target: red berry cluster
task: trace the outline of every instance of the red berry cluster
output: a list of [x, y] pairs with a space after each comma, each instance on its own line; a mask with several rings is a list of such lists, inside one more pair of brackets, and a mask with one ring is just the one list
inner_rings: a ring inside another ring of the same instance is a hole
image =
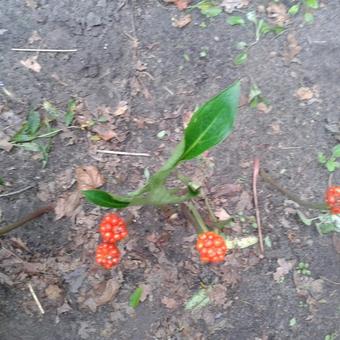
[[117, 246], [116, 247], [116, 242], [123, 240], [128, 234], [125, 221], [120, 217], [117, 214], [111, 213], [105, 216], [101, 221], [99, 230], [103, 241], [97, 248], [96, 255], [96, 262], [106, 269], [109, 269], [118, 264], [120, 260], [121, 255], [119, 250]]
[[202, 263], [220, 263], [224, 261], [224, 258], [227, 252], [227, 247], [225, 241], [223, 237], [213, 232], [209, 231], [210, 232], [205, 232], [199, 235], [197, 240], [196, 247], [197, 251], [199, 252]]
[[340, 214], [340, 186], [332, 186], [327, 189], [325, 197], [326, 204], [327, 204], [332, 214]]

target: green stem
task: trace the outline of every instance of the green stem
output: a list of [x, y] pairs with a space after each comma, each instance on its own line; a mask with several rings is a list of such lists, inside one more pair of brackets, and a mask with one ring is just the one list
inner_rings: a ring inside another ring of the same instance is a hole
[[272, 178], [267, 172], [261, 169], [260, 170], [260, 175], [265, 181], [273, 186], [284, 195], [295, 202], [302, 206], [310, 209], [323, 210], [328, 210], [328, 206], [324, 203], [319, 203], [309, 202], [302, 200], [297, 196], [281, 186], [281, 185], [277, 183], [277, 181]]
[[203, 232], [207, 232], [208, 230], [200, 214], [197, 209], [194, 205], [193, 203], [189, 202], [185, 203], [185, 204], [188, 208], [190, 212], [191, 212], [193, 216], [195, 221], [196, 221], [200, 228]]

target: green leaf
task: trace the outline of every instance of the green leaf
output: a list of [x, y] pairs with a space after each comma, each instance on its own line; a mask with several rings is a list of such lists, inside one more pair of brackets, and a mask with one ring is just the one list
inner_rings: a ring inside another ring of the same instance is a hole
[[313, 219], [310, 219], [305, 216], [302, 212], [298, 210], [297, 213], [298, 216], [303, 224], [307, 226], [311, 226], [311, 225], [313, 221]]
[[332, 148], [332, 156], [336, 158], [340, 158], [340, 144], [337, 144], [336, 146]]
[[324, 164], [327, 162], [327, 159], [325, 155], [323, 154], [325, 153], [319, 152], [318, 155], [318, 159], [319, 163]]
[[310, 24], [312, 24], [314, 21], [314, 15], [310, 13], [305, 13], [304, 15], [304, 19], [305, 23]]
[[71, 99], [68, 103], [67, 107], [67, 111], [66, 111], [64, 119], [66, 126], [70, 126], [72, 123], [74, 119], [76, 107], [76, 101], [73, 99]]
[[245, 21], [242, 17], [238, 16], [231, 16], [227, 19], [227, 23], [233, 26], [238, 25], [245, 25]]
[[33, 110], [29, 112], [27, 122], [27, 128], [28, 134], [32, 136], [36, 134], [36, 132], [40, 129], [41, 121], [39, 112]]
[[40, 152], [40, 148], [39, 144], [38, 144], [34, 142], [25, 142], [27, 143], [18, 144], [18, 146], [28, 151], [35, 152]]
[[249, 95], [248, 100], [250, 104], [254, 101], [253, 100], [260, 96], [261, 96], [262, 92], [256, 84], [252, 84], [251, 86]]
[[1, 176], [0, 178], [0, 185], [4, 185], [5, 183], [3, 178]]
[[188, 310], [194, 310], [199, 309], [209, 304], [210, 300], [209, 301], [208, 290], [206, 289], [201, 288], [189, 299], [185, 305], [185, 309]]
[[140, 301], [143, 291], [144, 290], [140, 287], [139, 287], [135, 289], [135, 290], [130, 297], [129, 302], [129, 306], [135, 309], [138, 305], [139, 305]]
[[214, 17], [222, 13], [222, 8], [213, 4], [212, 2], [208, 1], [202, 1], [200, 2], [194, 6], [192, 6], [192, 7], [201, 9], [200, 10], [202, 15], [204, 15], [208, 17]]
[[318, 0], [304, 0], [304, 4], [305, 6], [310, 8], [317, 9], [319, 8], [319, 4]]
[[291, 6], [288, 11], [288, 14], [292, 16], [296, 15], [299, 12], [300, 8], [300, 4], [294, 4], [296, 5]]
[[103, 207], [114, 208], [120, 209], [121, 208], [127, 207], [130, 203], [129, 199], [124, 200], [119, 197], [115, 196], [112, 195], [104, 191], [98, 190], [92, 189], [94, 190], [88, 190], [82, 191], [86, 199], [90, 202]]
[[190, 122], [185, 130], [184, 137], [185, 142], [184, 151], [181, 157], [181, 160], [189, 160], [194, 158], [221, 142], [231, 133], [233, 126], [239, 103], [240, 91], [240, 83], [238, 81], [207, 102], [194, 113]]
[[333, 172], [338, 168], [340, 167], [340, 163], [330, 159], [326, 163], [326, 167], [329, 172]]
[[234, 61], [233, 59], [235, 65], [239, 65], [243, 64], [247, 61], [248, 57], [248, 56], [247, 52], [241, 52], [241, 53], [237, 55], [234, 59]]

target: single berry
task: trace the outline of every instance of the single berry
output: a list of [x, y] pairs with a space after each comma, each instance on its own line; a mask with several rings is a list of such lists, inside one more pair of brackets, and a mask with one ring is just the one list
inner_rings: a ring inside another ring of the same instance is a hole
[[332, 214], [340, 214], [340, 186], [332, 186], [328, 188], [325, 195], [325, 200]]
[[203, 263], [220, 263], [224, 261], [224, 258], [227, 252], [227, 247], [225, 241], [223, 237], [213, 232], [209, 231], [199, 235], [196, 244], [196, 248], [200, 255], [201, 261]]
[[106, 269], [109, 269], [115, 266], [119, 263], [121, 255], [119, 250], [115, 244], [103, 243], [102, 243], [98, 245], [96, 252], [96, 262], [100, 265]]
[[110, 213], [103, 218], [100, 224], [100, 228], [99, 228], [103, 241], [109, 243], [114, 243], [118, 241], [123, 240], [128, 234], [125, 221], [120, 217], [116, 214], [112, 213]]

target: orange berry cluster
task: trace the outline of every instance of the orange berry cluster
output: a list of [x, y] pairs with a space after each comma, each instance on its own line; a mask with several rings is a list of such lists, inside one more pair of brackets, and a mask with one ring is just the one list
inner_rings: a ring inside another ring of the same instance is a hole
[[196, 245], [196, 248], [200, 255], [201, 263], [220, 263], [224, 261], [224, 258], [227, 252], [227, 247], [225, 241], [223, 237], [213, 232], [209, 231], [201, 234], [198, 237]]
[[327, 204], [332, 214], [340, 214], [340, 186], [332, 186], [327, 189], [325, 197], [326, 204]]
[[96, 252], [96, 262], [107, 270], [115, 266], [119, 263], [121, 256], [120, 252], [116, 244], [116, 242], [123, 240], [128, 234], [125, 221], [121, 217], [114, 213], [110, 213], [105, 216], [101, 221], [99, 230], [102, 238], [103, 242], [98, 245]]

